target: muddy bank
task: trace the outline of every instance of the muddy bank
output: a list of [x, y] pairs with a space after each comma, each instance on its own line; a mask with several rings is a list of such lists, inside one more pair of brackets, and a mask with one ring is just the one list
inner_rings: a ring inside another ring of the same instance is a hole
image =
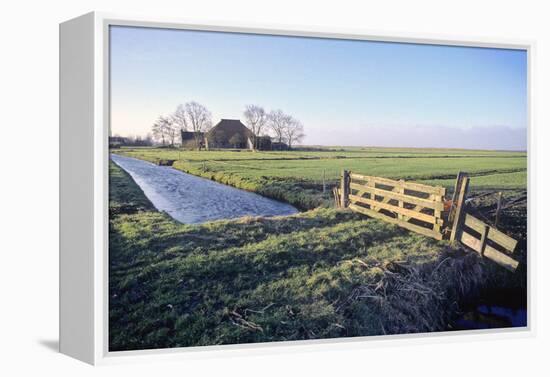
[[[520, 261], [518, 269], [513, 273], [496, 268], [488, 263], [487, 267], [491, 275], [489, 280], [482, 290], [476, 295], [464, 301], [461, 306], [461, 314], [452, 325], [455, 330], [472, 329], [487, 329], [517, 327], [527, 327], [528, 310], [527, 281], [527, 190], [516, 190], [502, 194], [501, 208], [497, 228], [517, 240], [518, 244], [513, 257]], [[498, 192], [488, 190], [472, 195], [468, 203], [468, 210], [488, 224], [494, 224], [498, 205]]]
[[158, 210], [165, 212], [178, 221], [184, 223], [199, 223], [215, 220], [237, 218], [245, 216], [272, 216], [289, 215], [299, 212], [293, 206], [264, 197], [260, 195], [241, 190], [179, 171], [167, 166], [159, 166], [145, 161], [123, 156], [112, 154], [111, 158], [113, 162], [129, 173], [145, 194]]

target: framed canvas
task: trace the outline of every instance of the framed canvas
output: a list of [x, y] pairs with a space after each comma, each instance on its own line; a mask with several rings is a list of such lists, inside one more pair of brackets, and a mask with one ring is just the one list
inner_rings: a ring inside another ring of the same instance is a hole
[[530, 202], [533, 177], [529, 174], [531, 111], [531, 42], [376, 34], [352, 30], [324, 30], [229, 24], [216, 25], [91, 13], [60, 24], [60, 351], [91, 364], [196, 354], [287, 351], [296, 348], [375, 346], [385, 342], [449, 341], [460, 337], [523, 336], [532, 332], [530, 289]]

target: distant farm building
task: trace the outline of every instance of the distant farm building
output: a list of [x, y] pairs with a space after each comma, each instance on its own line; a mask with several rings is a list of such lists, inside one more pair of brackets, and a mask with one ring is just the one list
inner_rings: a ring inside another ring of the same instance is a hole
[[[249, 149], [253, 149], [254, 135], [239, 119], [223, 119], [206, 133], [201, 132], [197, 133], [188, 131], [181, 131], [181, 141], [183, 147], [197, 148], [197, 140], [201, 147], [214, 148]], [[260, 136], [256, 138], [256, 148], [262, 150], [271, 150], [272, 143], [270, 136]]]
[[203, 143], [204, 141], [204, 133], [200, 132], [197, 134], [194, 132], [180, 130], [181, 143], [182, 147], [193, 148], [197, 147], [196, 146], [196, 141], [195, 137], [198, 136], [199, 143]]
[[282, 150], [288, 150], [289, 148], [288, 144], [287, 144], [283, 142], [273, 142], [271, 145], [271, 150], [281, 151]]
[[257, 137], [256, 143], [257, 147], [257, 149], [262, 150], [272, 150], [272, 141], [270, 136], [259, 136], [261, 137]]
[[252, 142], [254, 138], [254, 134], [239, 120], [231, 119], [223, 119], [207, 133], [206, 137], [209, 148], [229, 148], [246, 149], [244, 148], [252, 149]]
[[122, 146], [127, 145], [128, 141], [128, 139], [124, 137], [116, 136], [110, 136], [109, 139], [109, 148], [119, 148]]

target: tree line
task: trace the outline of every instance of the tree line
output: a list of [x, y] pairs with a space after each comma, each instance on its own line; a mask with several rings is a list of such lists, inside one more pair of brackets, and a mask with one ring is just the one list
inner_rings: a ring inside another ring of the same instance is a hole
[[[202, 135], [210, 130], [213, 126], [211, 113], [206, 107], [199, 103], [192, 101], [177, 106], [176, 110], [171, 114], [159, 116], [152, 126], [152, 133], [154, 140], [164, 146], [174, 146], [178, 137], [182, 131], [192, 132], [197, 146], [201, 143]], [[279, 109], [268, 112], [260, 105], [247, 105], [243, 113], [244, 123], [253, 134], [252, 142], [255, 149], [258, 149], [260, 137], [269, 136], [273, 138], [275, 142], [287, 144], [289, 148], [298, 143], [305, 137], [304, 128], [300, 121]]]
[[136, 146], [136, 147], [143, 146], [153, 146], [154, 142], [151, 134], [148, 134], [144, 137], [137, 135], [130, 135], [123, 137], [118, 134], [116, 134], [109, 138], [109, 142], [115, 145]]

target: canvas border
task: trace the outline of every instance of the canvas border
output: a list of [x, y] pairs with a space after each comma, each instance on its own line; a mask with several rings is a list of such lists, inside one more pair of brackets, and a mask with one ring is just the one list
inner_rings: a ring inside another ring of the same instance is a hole
[[[535, 135], [533, 123], [534, 103], [533, 94], [535, 41], [493, 38], [382, 32], [351, 29], [286, 25], [274, 25], [232, 22], [202, 22], [194, 20], [125, 15], [93, 12], [95, 29], [94, 56], [94, 213], [94, 263], [93, 267], [94, 285], [94, 364], [105, 364], [168, 359], [224, 357], [278, 353], [308, 352], [330, 348], [335, 350], [445, 342], [480, 341], [488, 338], [501, 339], [534, 336], [536, 326], [533, 282], [535, 278], [534, 262], [536, 258], [533, 241], [535, 210], [532, 204], [536, 199], [536, 191], [533, 160]], [[109, 127], [109, 79], [108, 75], [109, 47], [108, 29], [110, 25], [181, 29], [322, 38], [365, 40], [391, 42], [514, 49], [526, 50], [528, 59], [528, 127], [528, 185], [528, 324], [527, 328], [485, 330], [380, 336], [374, 336], [250, 344], [246, 344], [112, 352], [108, 351], [108, 146], [107, 138]]]

